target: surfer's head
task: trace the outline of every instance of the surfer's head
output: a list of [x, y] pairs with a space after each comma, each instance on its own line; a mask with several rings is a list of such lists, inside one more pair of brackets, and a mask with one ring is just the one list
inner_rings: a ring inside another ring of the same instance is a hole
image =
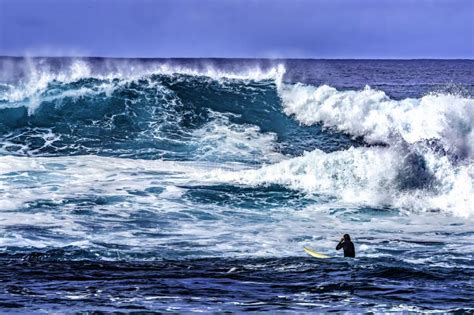
[[350, 241], [351, 239], [350, 240], [350, 235], [348, 234], [344, 234], [343, 238], [344, 238], [345, 241]]

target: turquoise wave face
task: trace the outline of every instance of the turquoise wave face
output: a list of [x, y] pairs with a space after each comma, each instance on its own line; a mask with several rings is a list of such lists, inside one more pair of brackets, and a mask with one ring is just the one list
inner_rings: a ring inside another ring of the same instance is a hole
[[[255, 161], [266, 161], [264, 149], [272, 150], [277, 153], [295, 155], [316, 148], [332, 151], [352, 145], [360, 145], [363, 141], [354, 141], [343, 134], [322, 130], [320, 126], [304, 127], [283, 113], [281, 102], [274, 79], [261, 81], [228, 79], [218, 80], [206, 76], [172, 75], [149, 75], [134, 80], [85, 78], [70, 82], [53, 81], [34, 93], [18, 100], [11, 100], [5, 95], [0, 103], [0, 138], [3, 154], [32, 155], [68, 155], [93, 154], [134, 158], [190, 160], [201, 159], [203, 155], [212, 160], [239, 160], [235, 153], [225, 157], [225, 150], [243, 151], [239, 155]], [[228, 137], [241, 137], [240, 143], [226, 143]], [[224, 152], [212, 152], [211, 146], [221, 148]], [[261, 150], [245, 139], [254, 139]]]

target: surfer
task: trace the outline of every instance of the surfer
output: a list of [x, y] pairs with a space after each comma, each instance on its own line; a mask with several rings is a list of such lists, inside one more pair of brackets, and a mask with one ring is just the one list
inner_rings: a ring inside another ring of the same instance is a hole
[[336, 250], [340, 250], [342, 247], [344, 252], [344, 257], [355, 257], [355, 248], [353, 243], [350, 238], [350, 235], [345, 233], [336, 247]]

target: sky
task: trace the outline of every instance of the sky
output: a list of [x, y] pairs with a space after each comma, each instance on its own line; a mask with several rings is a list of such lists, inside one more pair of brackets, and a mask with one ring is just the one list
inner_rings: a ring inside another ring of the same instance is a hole
[[0, 0], [0, 55], [23, 56], [89, 56], [112, 57], [165, 57], [286, 58], [385, 58], [400, 59], [423, 58], [463, 58], [474, 59], [474, 0], [226, 0]]

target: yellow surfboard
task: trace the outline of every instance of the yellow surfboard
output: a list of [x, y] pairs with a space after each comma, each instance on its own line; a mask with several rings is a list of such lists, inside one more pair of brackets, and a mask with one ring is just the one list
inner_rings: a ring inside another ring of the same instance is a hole
[[305, 246], [304, 248], [303, 246], [304, 251], [310, 255], [316, 258], [324, 259], [331, 258], [331, 257], [324, 254], [319, 253]]

